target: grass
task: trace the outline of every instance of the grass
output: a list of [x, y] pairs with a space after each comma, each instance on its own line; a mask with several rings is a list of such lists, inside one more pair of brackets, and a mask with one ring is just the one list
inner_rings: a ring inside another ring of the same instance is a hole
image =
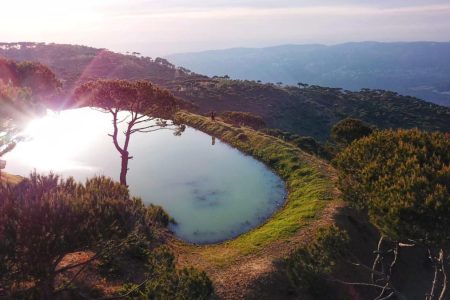
[[260, 251], [267, 245], [276, 241], [287, 240], [301, 228], [317, 218], [331, 196], [334, 186], [330, 176], [325, 169], [326, 164], [296, 147], [279, 139], [251, 129], [246, 127], [236, 127], [218, 120], [212, 122], [209, 118], [182, 111], [176, 114], [175, 120], [214, 136], [263, 162], [273, 170], [285, 181], [288, 193], [285, 205], [264, 224], [232, 240], [214, 245], [191, 245], [180, 242], [187, 252], [191, 252], [199, 254], [209, 262], [217, 266], [224, 266], [243, 256]]
[[12, 184], [16, 184], [20, 183], [21, 180], [22, 182], [23, 177], [16, 175], [9, 174], [5, 172], [2, 171], [1, 173], [0, 182], [6, 182]]

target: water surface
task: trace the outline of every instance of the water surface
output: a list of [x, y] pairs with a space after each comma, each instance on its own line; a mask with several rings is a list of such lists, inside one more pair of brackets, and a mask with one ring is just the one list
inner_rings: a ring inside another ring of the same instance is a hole
[[[262, 163], [240, 152], [217, 139], [213, 141], [212, 136], [188, 127], [181, 136], [174, 136], [171, 131], [165, 130], [149, 133], [136, 133], [131, 136], [129, 152], [134, 158], [130, 160], [127, 180], [132, 195], [141, 197], [146, 203], [154, 203], [162, 206], [178, 223], [170, 227], [177, 236], [186, 241], [198, 243], [212, 243], [232, 238], [257, 226], [265, 220], [284, 203], [285, 191], [283, 181]], [[48, 112], [47, 116], [30, 121], [23, 133], [27, 140], [19, 143], [13, 151], [5, 155], [7, 162], [6, 172], [26, 176], [35, 169], [42, 174], [52, 171], [65, 177], [71, 176], [80, 181], [96, 175], [107, 175], [118, 181], [120, 170], [120, 156], [108, 135], [112, 130], [112, 115], [88, 108], [58, 112]], [[122, 123], [120, 133], [127, 125]]]

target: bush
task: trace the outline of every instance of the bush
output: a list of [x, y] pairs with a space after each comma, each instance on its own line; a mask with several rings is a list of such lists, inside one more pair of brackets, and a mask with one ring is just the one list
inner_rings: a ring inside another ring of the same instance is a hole
[[146, 216], [146, 209], [140, 199], [130, 198], [127, 188], [107, 178], [99, 177], [87, 180], [85, 185], [76, 183], [72, 178], [63, 181], [56, 175], [42, 176], [34, 173], [16, 186], [0, 184], [0, 273], [2, 287], [11, 292], [13, 286], [20, 286], [25, 283], [34, 283], [37, 291], [42, 299], [53, 299], [55, 291], [54, 282], [57, 275], [73, 268], [76, 264], [58, 267], [66, 254], [78, 251], [91, 251], [98, 255], [114, 253], [136, 235], [150, 237], [152, 231]]
[[331, 138], [337, 143], [343, 146], [346, 146], [350, 144], [354, 141], [366, 136], [370, 135], [373, 131], [371, 127], [359, 119], [347, 118], [340, 121], [334, 125], [331, 131]]
[[245, 126], [250, 127], [256, 130], [266, 127], [266, 125], [264, 121], [261, 117], [247, 112], [230, 111], [226, 111], [221, 114], [221, 118], [226, 122], [237, 126]]
[[[344, 199], [363, 212], [368, 214], [370, 221], [382, 232], [373, 266], [377, 273], [377, 283], [387, 287], [386, 293], [395, 293], [396, 298], [401, 298], [399, 291], [394, 288], [392, 278], [395, 262], [400, 259], [401, 247], [419, 245], [427, 249], [429, 262], [435, 269], [435, 275], [425, 298], [434, 299], [438, 294], [440, 299], [446, 299], [448, 271], [448, 253], [450, 246], [450, 140], [445, 133], [428, 133], [413, 129], [414, 130], [380, 131], [354, 142], [336, 157], [335, 162], [340, 171], [339, 178], [339, 186], [343, 194]], [[388, 269], [386, 267], [389, 253], [395, 254]], [[392, 245], [389, 250], [383, 249], [385, 239]], [[422, 280], [429, 280], [425, 276]]]
[[164, 209], [160, 206], [152, 204], [149, 204], [148, 208], [147, 209], [147, 214], [148, 218], [153, 225], [160, 227], [166, 227], [171, 223], [175, 223], [175, 220], [170, 217]]
[[239, 133], [236, 137], [237, 139], [241, 141], [245, 141], [248, 140], [248, 136], [244, 133]]
[[178, 271], [175, 266], [175, 259], [172, 253], [166, 247], [162, 247], [152, 252], [148, 260], [149, 266], [149, 271], [147, 275], [148, 281], [141, 285], [133, 284], [125, 284], [119, 294], [127, 294], [130, 299], [143, 300], [165, 299], [196, 300], [209, 299], [213, 291], [212, 283], [205, 273], [192, 268], [184, 268]]
[[291, 141], [295, 144], [301, 149], [309, 153], [314, 154], [319, 154], [322, 149], [321, 145], [313, 138], [312, 137], [298, 136]]
[[294, 288], [308, 292], [317, 297], [321, 296], [326, 292], [324, 288], [326, 285], [325, 278], [330, 275], [338, 259], [346, 255], [347, 250], [347, 246], [349, 239], [347, 233], [339, 229], [335, 226], [324, 228], [320, 228], [312, 241], [304, 247], [298, 249], [291, 254], [287, 260], [287, 268], [288, 276]]
[[367, 212], [371, 220], [380, 230], [383, 234], [395, 240], [427, 240], [434, 243], [444, 244], [450, 241], [450, 176], [450, 140], [442, 133], [428, 133], [415, 130], [380, 131], [359, 140], [352, 144], [337, 156], [335, 163], [340, 171], [339, 180], [339, 185], [345, 199], [358, 208]]

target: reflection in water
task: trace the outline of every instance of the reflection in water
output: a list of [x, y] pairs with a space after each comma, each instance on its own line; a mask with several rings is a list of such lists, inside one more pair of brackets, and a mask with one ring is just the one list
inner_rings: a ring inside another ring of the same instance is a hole
[[216, 140], [215, 136], [211, 136], [212, 140], [211, 143], [214, 147]]
[[[153, 203], [163, 206], [178, 223], [171, 228], [177, 236], [187, 241], [199, 243], [216, 242], [234, 237], [260, 224], [283, 204], [285, 192], [283, 182], [263, 164], [216, 139], [214, 148], [211, 145], [212, 137], [191, 128], [187, 128], [182, 136], [176, 137], [169, 131], [158, 131], [151, 134], [134, 135], [129, 144], [129, 151], [135, 158], [129, 162], [130, 170], [127, 175], [127, 182], [132, 194], [141, 197], [147, 203]], [[111, 131], [111, 115], [88, 109], [78, 109], [55, 113], [50, 112], [45, 118], [35, 119], [29, 124], [24, 132], [29, 136], [29, 140], [18, 143], [14, 150], [4, 156], [7, 161], [6, 172], [27, 176], [34, 168], [39, 172], [53, 171], [66, 177], [71, 176], [80, 181], [96, 175], [106, 175], [118, 180], [120, 169], [118, 154], [111, 145], [111, 139], [108, 135]], [[118, 126], [119, 132], [124, 132], [126, 124], [121, 122]], [[118, 137], [118, 143], [124, 143], [124, 135]]]

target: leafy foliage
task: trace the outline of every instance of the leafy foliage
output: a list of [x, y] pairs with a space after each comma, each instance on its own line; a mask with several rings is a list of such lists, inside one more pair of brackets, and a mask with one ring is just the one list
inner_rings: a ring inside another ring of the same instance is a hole
[[154, 116], [170, 118], [175, 111], [181, 108], [185, 108], [190, 107], [190, 104], [180, 99], [175, 98], [169, 91], [159, 88], [148, 81], [142, 80], [137, 81], [117, 80], [98, 80], [85, 83], [77, 88], [73, 97], [78, 106], [94, 106], [107, 109], [116, 108], [133, 112], [137, 112]]
[[2, 58], [0, 58], [0, 81], [11, 84], [17, 87], [28, 88], [32, 91], [34, 97], [48, 98], [56, 93], [61, 86], [61, 84], [54, 73], [47, 67], [40, 63], [27, 61], [18, 63], [13, 61]]
[[87, 180], [84, 185], [76, 183], [73, 179], [62, 180], [56, 175], [43, 176], [33, 173], [29, 178], [25, 179], [16, 186], [0, 185], [0, 269], [2, 281], [1, 285], [5, 287], [20, 286], [27, 282], [33, 282], [43, 298], [53, 298], [55, 276], [71, 268], [71, 266], [59, 267], [60, 263], [66, 254], [77, 251], [92, 251], [98, 255], [120, 248], [121, 244], [137, 234], [151, 236], [152, 232], [145, 208], [140, 199], [130, 198], [127, 188], [107, 178], [99, 177]]
[[147, 214], [148, 218], [152, 221], [152, 224], [163, 227], [167, 227], [170, 223], [175, 223], [175, 220], [168, 215], [166, 211], [160, 206], [159, 205], [149, 204], [147, 211]]
[[340, 121], [333, 126], [331, 132], [331, 136], [334, 141], [341, 145], [346, 146], [350, 144], [354, 141], [363, 137], [369, 135], [374, 131], [371, 127], [360, 120], [351, 118], [347, 118]]
[[6, 119], [19, 118], [21, 114], [24, 114], [28, 112], [32, 112], [34, 107], [36, 104], [31, 98], [31, 93], [29, 89], [25, 88], [17, 87], [10, 83], [6, 84], [0, 81], [0, 118]]
[[148, 265], [149, 273], [146, 277], [150, 279], [141, 285], [128, 284], [123, 287], [121, 294], [127, 294], [129, 299], [150, 300], [164, 299], [185, 300], [196, 300], [209, 299], [213, 291], [212, 283], [205, 273], [192, 268], [184, 268], [178, 271], [175, 266], [175, 259], [172, 253], [166, 247], [162, 247], [152, 252], [148, 260]]
[[231, 111], [226, 111], [221, 114], [221, 118], [225, 121], [234, 125], [239, 126], [247, 126], [257, 130], [266, 127], [266, 125], [264, 121], [261, 117], [247, 112]]
[[303, 247], [298, 249], [291, 254], [286, 261], [287, 265], [287, 270], [289, 278], [294, 287], [303, 290], [307, 290], [313, 295], [318, 296], [322, 294], [326, 285], [323, 279], [331, 273], [338, 259], [346, 255], [349, 237], [346, 232], [341, 230], [334, 226], [319, 229], [313, 240]]
[[[121, 247], [112, 253], [106, 253], [101, 256], [99, 264], [99, 269], [103, 274], [115, 277], [119, 277], [128, 272], [130, 259], [139, 262], [142, 266], [147, 267], [148, 260], [152, 253], [152, 249], [155, 248], [154, 243], [158, 238], [157, 229], [155, 233], [155, 238], [143, 235], [144, 234], [138, 232], [122, 243]], [[146, 209], [146, 217], [149, 225], [156, 229], [159, 228], [164, 228], [168, 226], [170, 222], [174, 222], [174, 220], [165, 212], [161, 206], [155, 205], [150, 203]]]
[[417, 240], [425, 240], [440, 246], [450, 241], [449, 226], [450, 228], [450, 141], [447, 134], [439, 133], [427, 133], [414, 128], [413, 130], [383, 131], [376, 132], [353, 143], [336, 157], [336, 164], [340, 171], [339, 185], [345, 199], [360, 209], [367, 211], [372, 222], [380, 229], [382, 233], [396, 240], [412, 239]]

